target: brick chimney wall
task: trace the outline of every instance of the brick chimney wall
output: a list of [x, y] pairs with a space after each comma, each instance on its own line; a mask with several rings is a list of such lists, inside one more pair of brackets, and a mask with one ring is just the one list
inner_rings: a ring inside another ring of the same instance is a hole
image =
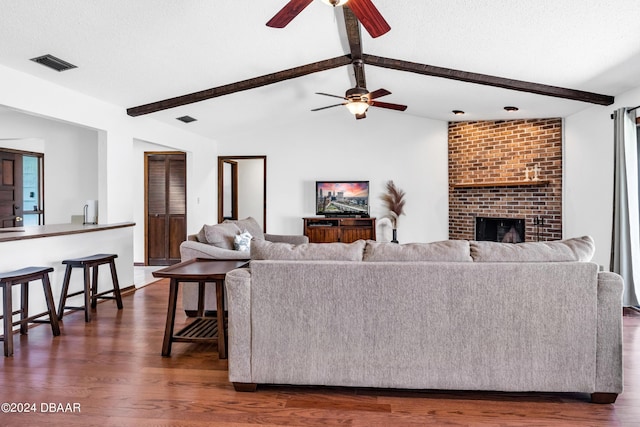
[[[477, 216], [495, 218], [525, 218], [525, 241], [545, 240], [557, 240], [562, 238], [562, 118], [463, 122], [450, 122], [448, 135], [449, 155], [449, 239], [475, 239], [475, 220]], [[526, 180], [526, 168], [531, 168], [539, 166], [538, 181]], [[538, 217], [544, 221], [544, 225], [537, 227], [535, 221]]]

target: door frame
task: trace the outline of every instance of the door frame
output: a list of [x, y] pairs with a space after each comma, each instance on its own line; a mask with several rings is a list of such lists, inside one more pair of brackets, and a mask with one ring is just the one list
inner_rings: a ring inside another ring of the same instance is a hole
[[[219, 175], [223, 188], [222, 192], [219, 188], [218, 194], [219, 196], [219, 206], [222, 206], [222, 209], [219, 209], [218, 223], [222, 222], [226, 219], [224, 216], [224, 177], [225, 173], [224, 168], [226, 164], [230, 165], [231, 169], [231, 219], [237, 219], [238, 213], [238, 164], [237, 160], [223, 159], [220, 164]], [[222, 178], [220, 178], [220, 174], [222, 174]]]
[[45, 219], [44, 213], [45, 209], [45, 193], [44, 170], [44, 153], [40, 152], [28, 151], [2, 147], [0, 147], [0, 152], [17, 155], [21, 157], [17, 161], [20, 165], [20, 175], [16, 180], [15, 185], [20, 187], [19, 191], [20, 195], [19, 206], [14, 211], [14, 217], [23, 218], [19, 220], [20, 224], [16, 224], [16, 220], [14, 219], [13, 227], [18, 227], [23, 226], [24, 211], [24, 193], [23, 195], [24, 186], [22, 174], [23, 174], [23, 161], [24, 157], [34, 157], [38, 159], [38, 175], [37, 179], [38, 183], [38, 198], [37, 203], [38, 209], [33, 211], [26, 211], [30, 214], [37, 214], [39, 219], [38, 221], [38, 225], [45, 225]]

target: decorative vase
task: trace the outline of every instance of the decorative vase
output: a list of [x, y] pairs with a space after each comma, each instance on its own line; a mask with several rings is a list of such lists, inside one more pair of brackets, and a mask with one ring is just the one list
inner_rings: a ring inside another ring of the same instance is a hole
[[399, 243], [397, 239], [397, 230], [395, 227], [392, 231], [392, 238], [391, 242], [394, 243]]

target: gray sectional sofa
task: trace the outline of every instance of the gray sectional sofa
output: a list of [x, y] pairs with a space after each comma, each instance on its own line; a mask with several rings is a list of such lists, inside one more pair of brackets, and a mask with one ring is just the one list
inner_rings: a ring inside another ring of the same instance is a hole
[[[189, 235], [186, 241], [182, 242], [180, 246], [181, 262], [197, 258], [202, 258], [228, 260], [242, 260], [250, 258], [250, 252], [238, 249], [244, 249], [244, 245], [238, 245], [237, 241], [243, 233], [249, 233], [249, 238], [274, 242], [281, 242], [293, 244], [303, 244], [309, 241], [307, 237], [302, 235], [283, 235], [264, 233], [261, 227], [252, 216], [241, 220], [226, 220], [221, 224], [204, 225], [197, 234]], [[183, 308], [188, 315], [195, 316], [197, 312], [197, 300], [198, 296], [197, 283], [183, 283]], [[215, 285], [208, 282], [205, 287], [205, 310], [213, 312], [216, 308]]]
[[421, 389], [476, 390], [519, 392], [568, 392], [589, 393], [593, 402], [613, 403], [622, 389], [622, 278], [615, 273], [601, 272], [596, 264], [589, 262], [595, 249], [592, 238], [586, 237], [560, 241], [512, 244], [458, 241], [398, 245], [393, 243], [363, 242], [295, 245], [252, 240], [250, 268], [233, 270], [226, 277], [229, 318], [229, 377], [238, 391], [253, 391], [257, 384], [278, 384]]

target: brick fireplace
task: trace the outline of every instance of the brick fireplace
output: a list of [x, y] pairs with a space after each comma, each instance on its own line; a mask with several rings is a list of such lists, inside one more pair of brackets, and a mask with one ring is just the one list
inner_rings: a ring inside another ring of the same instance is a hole
[[[489, 224], [496, 223], [499, 231], [501, 219], [524, 225], [522, 232], [525, 241], [562, 239], [562, 120], [558, 118], [542, 119], [459, 122], [449, 122], [449, 238], [475, 240], [477, 224]], [[513, 230], [506, 238], [514, 238]], [[494, 236], [485, 240], [495, 240]]]

